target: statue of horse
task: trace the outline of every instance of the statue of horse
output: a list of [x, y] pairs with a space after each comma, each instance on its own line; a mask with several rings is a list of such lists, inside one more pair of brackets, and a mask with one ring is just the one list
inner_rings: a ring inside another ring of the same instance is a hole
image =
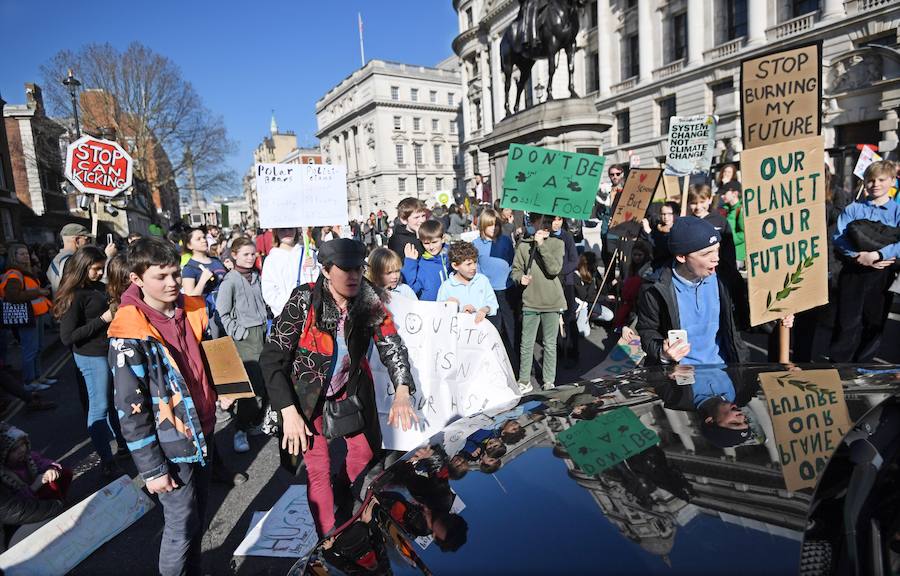
[[[574, 58], [576, 37], [579, 31], [579, 10], [584, 4], [586, 0], [544, 0], [544, 4], [538, 11], [531, 10], [532, 17], [537, 19], [532, 22], [525, 21], [530, 14], [526, 13], [506, 29], [501, 39], [500, 48], [501, 68], [504, 75], [504, 99], [506, 115], [510, 115], [509, 100], [509, 90], [514, 66], [520, 70], [514, 111], [518, 112], [522, 93], [530, 77], [535, 61], [542, 58], [548, 59], [549, 69], [547, 99], [552, 101], [552, 82], [556, 67], [556, 55], [561, 49], [566, 51], [568, 66], [568, 88], [571, 97], [577, 97], [574, 86]], [[538, 33], [535, 42], [525, 45], [526, 30], [529, 26]], [[525, 2], [521, 3], [520, 11], [524, 8]]]

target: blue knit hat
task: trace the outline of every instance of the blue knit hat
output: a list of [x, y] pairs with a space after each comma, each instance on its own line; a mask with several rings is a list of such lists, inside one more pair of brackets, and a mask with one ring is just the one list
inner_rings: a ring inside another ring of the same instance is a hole
[[705, 220], [692, 216], [687, 216], [676, 219], [668, 236], [668, 248], [672, 255], [686, 255], [704, 249], [721, 241], [721, 236], [714, 226]]

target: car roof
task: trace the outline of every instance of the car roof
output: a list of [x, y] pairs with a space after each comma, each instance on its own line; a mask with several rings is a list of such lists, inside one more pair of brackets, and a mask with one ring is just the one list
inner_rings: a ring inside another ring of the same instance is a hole
[[[751, 572], [792, 573], [798, 570], [802, 537], [816, 476], [851, 425], [881, 400], [898, 392], [900, 366], [823, 365], [786, 366], [769, 364], [686, 369], [671, 367], [642, 368], [617, 377], [601, 379], [521, 398], [518, 402], [456, 421], [388, 468], [369, 489], [387, 513], [378, 516], [397, 573], [419, 573], [423, 565], [432, 573], [580, 573], [603, 570], [619, 573], [720, 573], [727, 565], [749, 567]], [[479, 447], [504, 452], [495, 471], [474, 453]], [[398, 509], [425, 514], [424, 529], [415, 514], [397, 514]], [[468, 472], [460, 474], [468, 457]]]

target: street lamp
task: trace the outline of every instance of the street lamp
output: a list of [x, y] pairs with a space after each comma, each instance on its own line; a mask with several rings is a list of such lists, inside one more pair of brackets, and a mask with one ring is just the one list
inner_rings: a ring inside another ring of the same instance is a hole
[[72, 101], [73, 112], [75, 127], [76, 139], [80, 138], [81, 136], [78, 114], [77, 103], [77, 89], [81, 86], [81, 82], [75, 78], [72, 69], [68, 69], [68, 76], [61, 83], [66, 86], [69, 91]]

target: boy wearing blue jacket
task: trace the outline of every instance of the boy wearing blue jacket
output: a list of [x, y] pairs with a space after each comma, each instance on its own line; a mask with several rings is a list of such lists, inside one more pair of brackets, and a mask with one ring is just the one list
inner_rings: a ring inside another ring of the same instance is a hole
[[441, 284], [437, 297], [437, 301], [452, 301], [458, 303], [461, 312], [476, 314], [475, 323], [479, 323], [487, 317], [495, 327], [499, 329], [497, 318], [498, 302], [490, 281], [485, 275], [477, 273], [478, 251], [470, 242], [454, 242], [449, 249], [449, 259], [454, 272], [450, 277]]
[[402, 273], [405, 283], [411, 287], [420, 301], [436, 301], [441, 284], [449, 277], [449, 269], [448, 248], [443, 241], [443, 225], [438, 221], [430, 220], [421, 224], [418, 231], [418, 237], [422, 244], [424, 249], [421, 255], [413, 246], [408, 244], [405, 249], [405, 255]]

